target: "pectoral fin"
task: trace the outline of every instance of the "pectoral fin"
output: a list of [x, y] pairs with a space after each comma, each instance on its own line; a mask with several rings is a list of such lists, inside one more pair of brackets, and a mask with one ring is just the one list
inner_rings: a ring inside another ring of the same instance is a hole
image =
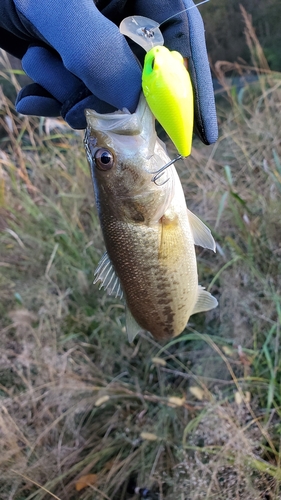
[[128, 335], [128, 339], [130, 343], [132, 343], [136, 336], [136, 335], [142, 331], [143, 331], [142, 327], [140, 327], [134, 318], [127, 305], [126, 310], [126, 330]]
[[188, 217], [193, 236], [195, 245], [198, 245], [204, 248], [207, 248], [215, 252], [216, 252], [216, 245], [210, 230], [197, 216], [187, 209], [188, 213]]
[[204, 289], [203, 287], [199, 286], [198, 289], [198, 296], [197, 301], [191, 314], [192, 315], [201, 312], [210, 310], [216, 307], [217, 307], [218, 303], [217, 299]]
[[123, 298], [123, 292], [121, 286], [120, 281], [116, 273], [113, 265], [106, 251], [101, 259], [95, 272], [95, 277], [94, 284], [101, 280], [100, 288], [103, 286], [107, 291], [108, 294], [113, 296]]

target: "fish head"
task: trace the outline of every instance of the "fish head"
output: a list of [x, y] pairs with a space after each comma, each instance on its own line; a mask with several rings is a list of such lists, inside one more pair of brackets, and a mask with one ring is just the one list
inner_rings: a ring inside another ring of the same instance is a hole
[[166, 211], [172, 199], [174, 192], [174, 181], [175, 171], [173, 166], [166, 168], [158, 184], [153, 181], [154, 173], [170, 161], [164, 144], [157, 136], [155, 129], [155, 120], [149, 108], [143, 95], [142, 95], [135, 113], [130, 113], [126, 110], [105, 114], [101, 114], [89, 109], [85, 110], [87, 125], [84, 142], [92, 177], [97, 205], [99, 212], [110, 212], [123, 219], [138, 222], [151, 222], [158, 221]]

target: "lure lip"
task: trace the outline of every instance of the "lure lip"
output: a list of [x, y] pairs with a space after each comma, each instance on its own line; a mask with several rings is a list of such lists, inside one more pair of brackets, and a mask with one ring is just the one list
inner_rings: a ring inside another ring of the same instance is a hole
[[160, 45], [160, 46], [164, 45], [164, 39], [162, 34], [159, 28], [160, 24], [152, 19], [142, 16], [135, 15], [137, 16], [130, 16], [123, 19], [119, 26], [119, 29], [122, 34], [130, 38], [139, 45], [147, 52], [155, 46]]

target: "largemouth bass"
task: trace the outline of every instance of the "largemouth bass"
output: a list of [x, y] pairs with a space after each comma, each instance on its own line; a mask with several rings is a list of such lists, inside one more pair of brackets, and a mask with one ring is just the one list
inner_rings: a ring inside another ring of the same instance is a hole
[[208, 292], [198, 285], [197, 265], [194, 244], [198, 245], [215, 251], [215, 243], [209, 229], [191, 212], [187, 209], [184, 195], [178, 175], [173, 165], [168, 167], [157, 184], [153, 181], [154, 173], [170, 161], [164, 144], [156, 135], [154, 118], [143, 96], [134, 114], [125, 111], [102, 115], [92, 110], [86, 109], [87, 128], [85, 136], [85, 145], [93, 182], [98, 213], [107, 252], [103, 256], [97, 268], [95, 282], [100, 281], [109, 294], [126, 298], [126, 325], [129, 341], [133, 340], [136, 334], [142, 330], [148, 331], [158, 340], [171, 338], [180, 334], [184, 329], [190, 316], [198, 312], [209, 310], [217, 306], [217, 300]]

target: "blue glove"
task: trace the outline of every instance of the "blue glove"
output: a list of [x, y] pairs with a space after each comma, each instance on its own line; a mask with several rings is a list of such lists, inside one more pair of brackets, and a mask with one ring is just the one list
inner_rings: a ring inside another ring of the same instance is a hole
[[[123, 18], [129, 15], [143, 15], [160, 22], [189, 6], [194, 5], [192, 0], [159, 0], [159, 2], [148, 0], [137, 0], [133, 2], [124, 0], [98, 0], [95, 5], [92, 0], [0, 0], [0, 46], [22, 60], [23, 69], [35, 83], [23, 88], [17, 97], [16, 108], [19, 113], [46, 116], [56, 116], [60, 114], [74, 128], [85, 128], [84, 108], [91, 108], [103, 113], [127, 107], [132, 113], [136, 108], [141, 88], [141, 68], [133, 52], [138, 52], [138, 48], [129, 45], [117, 27]], [[161, 26], [166, 47], [181, 52], [183, 56], [189, 58], [189, 66], [195, 93], [195, 113], [196, 131], [205, 145], [215, 142], [218, 134], [212, 83], [205, 44], [203, 23], [199, 11], [195, 8], [177, 16]]]

